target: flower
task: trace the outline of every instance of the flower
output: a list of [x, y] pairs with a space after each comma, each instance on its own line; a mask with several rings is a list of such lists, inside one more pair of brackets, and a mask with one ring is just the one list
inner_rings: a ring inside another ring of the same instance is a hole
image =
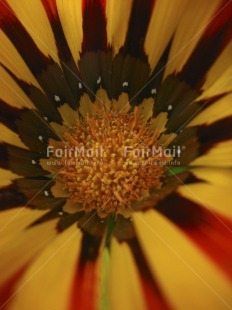
[[232, 274], [231, 261], [232, 257], [231, 244], [232, 221], [231, 202], [231, 110], [232, 2], [228, 0], [221, 1], [111, 0], [1, 0], [0, 5], [0, 42], [1, 178], [1, 214], [0, 265], [1, 309], [119, 309], [232, 309], [231, 282]]

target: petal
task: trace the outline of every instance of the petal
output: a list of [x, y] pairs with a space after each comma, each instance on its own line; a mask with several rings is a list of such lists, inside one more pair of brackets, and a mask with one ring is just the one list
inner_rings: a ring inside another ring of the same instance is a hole
[[83, 35], [82, 22], [83, 22], [82, 15], [82, 1], [76, 1], [72, 0], [67, 2], [68, 1], [62, 0], [57, 0], [56, 2], [58, 13], [60, 20], [65, 36], [73, 57], [76, 63], [78, 63], [82, 46]]
[[230, 280], [232, 280], [232, 267], [231, 263], [232, 259], [231, 238], [232, 228], [232, 221], [227, 218], [218, 215], [207, 210], [204, 210], [204, 219], [199, 225], [190, 227], [183, 227], [182, 229], [193, 242], [195, 242], [198, 247], [213, 261], [214, 261]]
[[165, 77], [174, 72], [182, 70], [184, 65], [199, 41], [205, 29], [217, 7], [221, 0], [209, 1], [205, 1], [197, 0], [195, 1], [188, 1], [186, 9], [180, 20], [173, 40], [169, 57], [168, 65], [165, 71]]
[[221, 142], [214, 145], [207, 153], [203, 155], [198, 157], [191, 162], [191, 166], [204, 166], [208, 167], [212, 166], [217, 167], [230, 167], [232, 164], [232, 159], [231, 155], [232, 151], [232, 143], [231, 141], [227, 141], [225, 142]]
[[18, 134], [17, 134], [4, 125], [0, 123], [1, 141], [16, 146], [20, 148], [27, 149], [26, 145], [23, 143]]
[[12, 181], [18, 178], [20, 178], [20, 176], [16, 174], [15, 174], [9, 170], [4, 169], [0, 168], [0, 173], [1, 177], [0, 182], [0, 188], [3, 187], [7, 186], [13, 183], [12, 182]]
[[154, 9], [151, 16], [149, 26], [146, 35], [144, 46], [146, 52], [148, 56], [148, 60], [151, 67], [153, 70], [156, 65], [158, 61], [172, 37], [175, 30], [180, 20], [181, 14], [185, 13], [185, 9], [186, 1], [180, 0], [172, 1], [162, 0], [155, 1]]
[[34, 0], [33, 3], [26, 0], [19, 1], [20, 3], [16, 0], [7, 0], [11, 8], [8, 8], [8, 10], [13, 10], [15, 14], [27, 31], [31, 36], [38, 47], [44, 55], [53, 57], [57, 61], [58, 57], [57, 56], [58, 54], [51, 27], [42, 4], [41, 0]]
[[27, 66], [15, 47], [9, 39], [1, 29], [0, 30], [0, 39], [1, 45], [0, 54], [0, 58], [2, 65], [15, 74], [18, 78], [34, 85], [39, 88], [39, 84], [38, 83]]
[[[107, 36], [108, 44], [112, 46], [115, 55], [116, 54], [118, 53], [120, 48], [124, 45], [126, 38], [128, 27], [132, 6], [133, 1], [131, 0], [123, 1], [125, 0], [107, 0], [106, 5], [107, 30]], [[122, 16], [122, 11], [123, 13], [123, 19]]]
[[232, 170], [228, 169], [214, 168], [195, 168], [191, 170], [191, 172], [194, 176], [200, 180], [203, 180], [210, 184], [229, 189], [232, 187]]
[[1, 229], [0, 231], [2, 236], [0, 241], [2, 245], [4, 243], [7, 241], [10, 241], [11, 238], [15, 236], [15, 234], [21, 231], [31, 224], [34, 220], [44, 214], [44, 211], [38, 210], [33, 210], [29, 208], [25, 207], [19, 207], [18, 209], [14, 209], [0, 212], [0, 223]]
[[231, 285], [227, 279], [209, 259], [192, 243], [180, 229], [158, 213], [153, 211], [149, 211], [144, 214], [134, 215], [136, 229], [141, 246], [143, 248], [154, 277], [158, 280], [159, 284], [162, 289], [163, 293], [175, 308], [185, 310], [189, 308], [190, 304], [192, 309], [226, 309], [232, 307]]
[[77, 110], [73, 110], [69, 105], [65, 103], [60, 107], [58, 109], [59, 112], [62, 117], [63, 121], [63, 124], [69, 127], [73, 127], [78, 124], [77, 123], [79, 116]]
[[41, 155], [37, 153], [10, 145], [6, 145], [5, 144], [8, 163], [7, 168], [21, 176], [32, 177], [40, 176], [49, 174], [48, 173], [48, 172], [42, 169], [42, 168], [39, 164], [39, 162]]
[[141, 283], [135, 261], [129, 248], [126, 243], [120, 243], [114, 239], [112, 241], [110, 255], [111, 255], [110, 268], [110, 309], [117, 309], [120, 304], [122, 309], [146, 309], [144, 297], [142, 291]]
[[[24, 107], [28, 108], [32, 108], [35, 106], [32, 102], [25, 94], [22, 90], [13, 79], [1, 65], [0, 67], [0, 96], [1, 100], [2, 100], [9, 105], [16, 108], [21, 109]], [[10, 55], [10, 50], [9, 53]]]
[[107, 47], [106, 23], [105, 8], [106, 2], [101, 0], [97, 0], [93, 1], [84, 0], [82, 1], [83, 23], [82, 25], [83, 29], [83, 38], [82, 49], [83, 53], [92, 51], [105, 50]]
[[15, 288], [15, 292], [13, 293], [10, 308], [13, 309], [26, 309], [29, 304], [33, 304], [33, 309], [55, 309], [59, 310], [68, 309], [70, 301], [70, 291], [75, 271], [76, 264], [80, 250], [81, 240], [81, 233], [74, 224], [73, 225], [54, 239], [51, 243], [36, 259]]
[[200, 113], [189, 123], [187, 127], [206, 124], [208, 125], [219, 120], [221, 120], [232, 115], [232, 107], [231, 102], [232, 98], [232, 94], [228, 94], [223, 97], [215, 102], [203, 111], [201, 110], [205, 107], [203, 103], [202, 109], [200, 106], [199, 111]]
[[[54, 220], [43, 224], [26, 229], [26, 228], [17, 232], [18, 229], [14, 230], [13, 229], [9, 235], [7, 233], [8, 229], [3, 229], [1, 233], [2, 236], [0, 258], [0, 264], [1, 276], [0, 283], [3, 283], [19, 270], [27, 263], [47, 245], [54, 238], [57, 233], [55, 227], [57, 223], [57, 220]], [[16, 214], [9, 221], [17, 222], [17, 217], [18, 213], [14, 213]], [[36, 219], [34, 214], [35, 213], [31, 212], [31, 223]], [[15, 225], [10, 227], [13, 228]]]
[[[98, 309], [100, 284], [101, 270], [101, 262], [102, 256], [101, 241], [102, 240], [88, 234], [84, 234], [82, 240], [81, 247], [81, 251], [79, 259], [74, 276], [73, 284], [71, 292], [70, 309], [74, 310], [79, 309], [91, 310]], [[84, 227], [88, 220], [86, 220], [80, 227]]]
[[231, 78], [232, 72], [231, 58], [232, 52], [232, 41], [224, 50], [212, 66], [208, 72], [207, 75], [205, 82], [203, 86], [204, 91], [202, 95], [202, 97], [208, 97], [214, 95], [214, 97], [216, 93], [220, 93], [227, 92], [232, 90]]
[[153, 98], [147, 98], [149, 99], [144, 99], [142, 103], [138, 106], [138, 115], [143, 117], [145, 121], [146, 120], [147, 120], [151, 118], [153, 114], [154, 100]]
[[[209, 259], [212, 259], [225, 274], [228, 277], [232, 278], [232, 267], [231, 263], [232, 257], [231, 239], [232, 227], [232, 221], [229, 219], [202, 206], [198, 203], [174, 193], [165, 200], [162, 201], [157, 207], [158, 211], [164, 215], [181, 228], [196, 244], [202, 250], [208, 255]], [[222, 186], [226, 178], [219, 177], [221, 183], [217, 186]], [[214, 174], [214, 169], [213, 173], [208, 173], [212, 178], [220, 173]]]
[[209, 169], [196, 170], [194, 174], [207, 181], [207, 183], [199, 183], [184, 185], [178, 187], [177, 191], [181, 196], [186, 198], [206, 208], [223, 216], [227, 217], [232, 218], [231, 197], [231, 190], [230, 192], [231, 184], [231, 180], [232, 174], [230, 170], [225, 170], [225, 175], [223, 169]]

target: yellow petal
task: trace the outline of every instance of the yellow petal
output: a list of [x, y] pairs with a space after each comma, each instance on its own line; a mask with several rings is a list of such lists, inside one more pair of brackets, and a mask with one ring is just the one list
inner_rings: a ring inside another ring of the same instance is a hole
[[77, 265], [78, 256], [80, 251], [81, 239], [81, 233], [74, 224], [73, 225], [57, 237], [51, 243], [39, 257], [35, 261], [20, 281], [15, 289], [15, 294], [10, 305], [10, 309], [27, 309], [29, 305], [33, 305], [33, 309], [37, 310], [46, 309], [52, 309], [61, 310], [68, 309], [70, 302], [70, 292]]
[[206, 98], [217, 95], [218, 94], [224, 93], [231, 92], [232, 88], [232, 66], [229, 66], [220, 76], [211, 87], [204, 91], [201, 97], [199, 97], [199, 99]]
[[222, 142], [218, 143], [204, 155], [198, 157], [194, 160], [191, 162], [191, 166], [204, 166], [208, 167], [212, 166], [223, 167], [230, 167], [232, 164], [232, 155], [231, 157], [232, 151], [232, 141], [225, 141], [227, 142]]
[[76, 63], [78, 63], [82, 46], [83, 35], [82, 24], [83, 21], [82, 16], [82, 1], [68, 0], [70, 1], [62, 0], [57, 0], [56, 2], [59, 16], [64, 33], [70, 49], [73, 57]]
[[0, 247], [2, 247], [12, 240], [13, 237], [15, 236], [20, 232], [27, 227], [37, 219], [44, 215], [47, 211], [37, 210], [33, 210], [27, 207], [23, 206], [24, 207], [19, 207], [12, 209], [4, 211], [1, 211], [0, 222], [0, 234], [1, 238], [0, 239]]
[[231, 189], [212, 184], [207, 184], [201, 183], [199, 184], [189, 184], [186, 186], [182, 186], [178, 187], [177, 192], [182, 196], [208, 209], [218, 213], [224, 216], [232, 218], [232, 211], [231, 204], [232, 206]]
[[206, 182], [214, 185], [221, 186], [225, 188], [232, 188], [232, 169], [220, 168], [194, 168], [196, 169], [192, 169], [191, 172], [193, 174], [199, 179], [206, 181]]
[[159, 213], [155, 211], [150, 211], [143, 214], [141, 213], [134, 216], [136, 231], [140, 242], [154, 277], [157, 281], [164, 295], [174, 308], [179, 310], [194, 309], [202, 310], [209, 309], [230, 309], [232, 305], [231, 285], [229, 281], [209, 259], [194, 245], [180, 229]]
[[1, 174], [0, 183], [0, 187], [8, 186], [8, 185], [12, 184], [12, 181], [16, 179], [22, 177], [14, 173], [9, 170], [4, 169], [0, 168], [0, 176]]
[[18, 77], [18, 78], [34, 85], [38, 88], [40, 88], [39, 84], [38, 83], [27, 66], [15, 47], [8, 38], [2, 30], [0, 30], [0, 40], [1, 44], [0, 55], [0, 59], [1, 63], [5, 66]]
[[78, 112], [74, 110], [66, 103], [59, 107], [58, 106], [58, 110], [60, 114], [61, 115], [64, 122], [64, 125], [71, 127], [77, 125], [77, 122], [79, 118], [79, 116]]
[[34, 104], [31, 101], [25, 94], [22, 90], [8, 73], [0, 65], [0, 99], [1, 99], [11, 106], [21, 109], [24, 107], [29, 108], [34, 108]]
[[43, 54], [47, 56], [51, 56], [56, 62], [59, 62], [57, 49], [51, 26], [50, 25], [49, 21], [41, 1], [39, 0], [27, 1], [29, 0], [7, 0], [7, 1], [18, 18], [30, 35], [36, 44]]
[[[170, 40], [183, 13], [185, 14], [184, 8], [185, 10], [186, 1], [180, 0], [171, 1], [167, 0], [155, 0], [155, 6], [154, 10], [152, 14], [144, 44], [145, 50], [148, 56], [149, 63], [152, 69], [154, 68]], [[181, 42], [181, 47], [183, 42]]]
[[83, 210], [83, 206], [82, 205], [72, 201], [73, 200], [68, 199], [64, 206], [62, 207], [63, 211], [69, 213], [69, 214], [73, 214], [79, 211], [82, 211]]
[[112, 107], [113, 111], [120, 113], [127, 113], [130, 109], [131, 107], [129, 102], [129, 98], [127, 93], [121, 93], [117, 100], [113, 99], [112, 103]]
[[[37, 225], [31, 228], [22, 230], [16, 233], [12, 234], [12, 238], [6, 242], [4, 242], [4, 246], [1, 247], [0, 256], [0, 271], [1, 275], [0, 279], [0, 283], [4, 283], [8, 279], [16, 272], [19, 270], [44, 248], [54, 238], [57, 233], [56, 228], [57, 220], [53, 220], [51, 221]], [[6, 235], [4, 230], [1, 232], [2, 238]], [[14, 219], [14, 221], [17, 221], [17, 215]], [[36, 220], [36, 218], [33, 219]]]
[[85, 93], [81, 98], [80, 100], [80, 104], [79, 111], [83, 117], [86, 117], [88, 113], [90, 116], [92, 112], [92, 102], [89, 96]]
[[154, 100], [153, 98], [147, 98], [149, 99], [144, 99], [142, 103], [138, 106], [138, 115], [143, 116], [145, 120], [147, 120], [152, 117], [153, 114]]
[[120, 243], [113, 238], [111, 247], [110, 274], [110, 309], [114, 310], [118, 310], [118, 306], [120, 305], [120, 309], [124, 310], [141, 309], [146, 309], [144, 298], [137, 269], [136, 264], [128, 245], [125, 243]]
[[68, 196], [68, 192], [64, 189], [64, 184], [58, 181], [57, 180], [53, 186], [52, 186], [50, 190], [51, 190], [52, 195], [55, 197], [66, 197]]
[[[171, 74], [175, 71], [181, 71], [184, 65], [190, 56], [199, 41], [215, 11], [221, 1], [219, 0], [209, 1], [211, 0], [200, 1], [202, 0], [198, 0], [194, 1], [188, 1], [184, 13], [179, 21], [178, 27], [175, 34], [170, 53], [168, 61], [168, 65], [165, 71], [165, 77]], [[180, 3], [179, 8], [183, 5]]]
[[55, 122], [52, 122], [48, 125], [50, 125], [51, 128], [52, 126], [52, 130], [53, 128], [55, 132], [60, 138], [62, 141], [62, 138], [65, 132], [67, 132], [67, 127], [63, 125], [60, 125]]
[[106, 110], [110, 110], [111, 106], [111, 102], [108, 97], [106, 90], [102, 89], [101, 87], [97, 92], [96, 94], [96, 98], [95, 105], [99, 106], [97, 107], [99, 108], [103, 108], [103, 106]]
[[165, 127], [168, 120], [168, 113], [166, 112], [162, 112], [158, 114], [157, 117], [153, 118], [150, 123], [150, 125], [149, 127], [151, 131], [153, 131], [158, 130], [159, 134], [165, 131], [166, 127]]
[[5, 142], [10, 144], [13, 145], [17, 146], [21, 148], [28, 149], [25, 145], [21, 140], [17, 134], [4, 125], [0, 123], [0, 128], [1, 136], [0, 138], [2, 142]]
[[131, 13], [132, 4], [133, 0], [107, 0], [106, 7], [107, 29], [107, 34], [108, 44], [112, 46], [114, 54], [117, 54], [120, 48], [124, 45], [127, 33], [130, 15]]
[[195, 126], [198, 125], [207, 124], [207, 125], [232, 115], [232, 103], [231, 105], [232, 98], [232, 94], [227, 95], [221, 99], [220, 99], [201, 112], [196, 117], [189, 123], [187, 127]]
[[206, 79], [202, 88], [205, 90], [200, 98], [206, 98], [211, 96], [215, 96], [215, 94], [230, 91], [232, 90], [232, 78], [231, 80], [232, 73], [232, 67], [231, 63], [232, 53], [232, 43], [228, 44], [212, 66], [211, 67], [207, 74]]

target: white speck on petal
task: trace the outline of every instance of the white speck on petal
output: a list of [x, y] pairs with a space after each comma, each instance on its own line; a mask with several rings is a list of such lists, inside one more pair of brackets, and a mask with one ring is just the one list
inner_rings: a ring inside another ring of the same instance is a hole
[[60, 102], [61, 101], [59, 96], [55, 95], [54, 98], [56, 102]]
[[49, 192], [48, 191], [44, 191], [44, 195], [47, 196], [49, 196]]
[[46, 117], [43, 118], [47, 121], [48, 121], [48, 118]]
[[127, 87], [129, 85], [128, 82], [124, 82], [122, 85], [123, 87]]
[[33, 160], [31, 161], [34, 166], [36, 163], [36, 162], [37, 161]]
[[82, 84], [80, 83], [78, 85], [80, 90], [81, 88], [82, 90]]
[[100, 75], [97, 80], [97, 84], [100, 84], [101, 80], [101, 79]]
[[172, 108], [172, 105], [169, 105], [168, 107], [168, 111], [172, 110], [173, 106]]
[[155, 88], [151, 90], [151, 94], [157, 94], [157, 89]]
[[39, 136], [38, 139], [42, 142], [43, 141], [43, 137], [41, 136]]

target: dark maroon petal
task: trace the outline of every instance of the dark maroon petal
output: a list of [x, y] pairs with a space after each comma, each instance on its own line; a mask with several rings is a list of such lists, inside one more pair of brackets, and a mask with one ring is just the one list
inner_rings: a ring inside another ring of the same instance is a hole
[[128, 243], [132, 251], [137, 267], [139, 271], [139, 275], [142, 287], [143, 292], [146, 298], [147, 309], [151, 310], [156, 309], [163, 310], [167, 310], [171, 309], [171, 307], [168, 303], [168, 301], [162, 293], [157, 283], [156, 284], [156, 279], [154, 279], [146, 261], [143, 251], [140, 246], [137, 239], [135, 238], [129, 241], [128, 242]]
[[223, 272], [232, 279], [232, 265], [231, 263], [232, 259], [231, 238], [232, 224], [231, 220], [220, 215], [209, 211], [205, 210], [204, 222], [200, 225], [196, 227], [182, 227], [183, 230], [192, 241], [196, 243], [197, 246], [208, 255], [210, 259], [214, 261]]
[[25, 272], [28, 266], [26, 266], [28, 265], [24, 266], [19, 270], [10, 278], [0, 287], [0, 305], [2, 309], [7, 309], [10, 302], [12, 298], [13, 294], [15, 294], [15, 287]]
[[100, 246], [101, 239], [96, 238], [88, 234], [84, 234], [82, 240], [80, 257], [77, 263], [76, 273], [74, 276], [70, 298], [70, 310], [80, 309], [91, 310], [95, 308], [97, 295], [97, 291], [99, 284], [98, 280], [96, 273], [96, 264], [97, 258], [99, 254]]
[[27, 205], [30, 206], [34, 207], [38, 209], [51, 209], [56, 207], [61, 206], [65, 203], [65, 199], [61, 198], [57, 198], [53, 197], [53, 196], [50, 189], [51, 189], [52, 185], [54, 185], [54, 180], [45, 177], [41, 177], [39, 178], [28, 178], [18, 179], [14, 181], [14, 184], [19, 192], [24, 194], [24, 196], [26, 196], [27, 201]]
[[[182, 81], [174, 75], [171, 75], [166, 78], [161, 87], [154, 109], [155, 115], [157, 115], [161, 112], [168, 112], [170, 117], [174, 112], [178, 113], [189, 105], [199, 96], [199, 92], [198, 92], [190, 87], [186, 83]], [[172, 133], [173, 129], [168, 127], [168, 131]]]
[[83, 37], [82, 52], [83, 54], [87, 52], [93, 51], [106, 50], [107, 48], [107, 44], [106, 21], [106, 17], [105, 12], [106, 0], [82, 0], [83, 16]]
[[148, 1], [141, 0], [134, 0], [128, 27], [127, 35], [125, 43], [121, 50], [124, 54], [128, 54], [133, 57], [138, 57], [145, 61], [147, 60], [147, 56], [145, 55], [144, 48], [144, 43], [148, 27], [153, 9], [156, 0], [146, 0]]
[[26, 204], [27, 200], [24, 194], [18, 191], [15, 186], [14, 184], [13, 184], [6, 187], [0, 189], [0, 211], [5, 210], [11, 208], [18, 207]]
[[43, 170], [39, 163], [41, 158], [40, 154], [14, 146], [10, 145], [7, 145], [8, 162], [8, 166], [11, 171], [19, 175], [29, 177], [43, 176], [44, 175], [50, 174], [50, 172]]
[[228, 117], [223, 119], [222, 119], [215, 122], [209, 125], [205, 125], [199, 126], [198, 131], [198, 135], [200, 143], [201, 143], [200, 154], [205, 153], [215, 146], [215, 144], [229, 140], [232, 138], [232, 117]]
[[201, 207], [197, 204], [179, 196], [178, 194], [174, 193], [173, 194], [167, 197], [167, 198], [160, 202], [160, 203], [156, 208], [157, 210], [166, 216], [179, 226], [183, 226], [194, 227], [200, 224], [201, 224], [204, 219], [204, 213]]
[[35, 110], [28, 110], [21, 114], [21, 120], [16, 121], [17, 131], [21, 139], [32, 151], [37, 153], [46, 158], [47, 154], [47, 147], [49, 139], [61, 140], [61, 136], [60, 138], [49, 125], [46, 120], [39, 117]]
[[20, 110], [9, 105], [5, 102], [0, 99], [0, 123], [2, 123], [9, 128], [14, 131], [18, 130], [17, 129], [17, 127], [14, 122], [20, 118]]

